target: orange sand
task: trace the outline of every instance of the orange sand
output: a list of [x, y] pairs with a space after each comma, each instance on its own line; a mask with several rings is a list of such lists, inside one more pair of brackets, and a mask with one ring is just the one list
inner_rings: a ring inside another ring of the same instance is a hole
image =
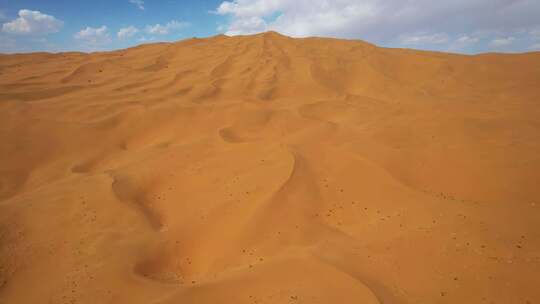
[[316, 38], [292, 39], [272, 32], [253, 36], [217, 37], [148, 45], [106, 53], [0, 55], [0, 303], [162, 303], [539, 303], [540, 295], [540, 53], [512, 55], [492, 54], [470, 56], [377, 47], [366, 42]]

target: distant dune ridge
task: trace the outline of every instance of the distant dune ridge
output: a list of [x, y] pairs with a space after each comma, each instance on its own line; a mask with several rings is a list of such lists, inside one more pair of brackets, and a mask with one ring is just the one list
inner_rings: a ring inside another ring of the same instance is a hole
[[270, 32], [251, 36], [217, 37], [144, 45], [120, 51], [86, 54], [81, 53], [0, 55], [0, 303], [198, 303], [540, 303], [540, 78], [540, 53], [463, 55], [383, 48], [360, 41], [315, 38], [295, 39]]

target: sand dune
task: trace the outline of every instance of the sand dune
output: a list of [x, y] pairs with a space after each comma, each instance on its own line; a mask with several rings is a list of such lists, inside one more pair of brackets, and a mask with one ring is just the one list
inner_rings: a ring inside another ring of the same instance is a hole
[[0, 303], [539, 303], [540, 245], [540, 53], [468, 56], [378, 47], [364, 42], [316, 38], [294, 39], [271, 32], [258, 35], [187, 40], [174, 43], [149, 44], [115, 52], [0, 55]]

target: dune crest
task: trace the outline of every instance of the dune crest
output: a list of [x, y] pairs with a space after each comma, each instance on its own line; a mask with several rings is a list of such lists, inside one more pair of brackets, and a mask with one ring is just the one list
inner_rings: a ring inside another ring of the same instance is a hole
[[315, 38], [295, 39], [272, 32], [249, 36], [224, 36], [145, 45], [114, 52], [0, 55], [0, 303], [476, 303], [535, 303], [540, 301], [537, 279], [540, 269], [540, 110], [540, 53], [463, 55], [383, 48], [361, 41]]

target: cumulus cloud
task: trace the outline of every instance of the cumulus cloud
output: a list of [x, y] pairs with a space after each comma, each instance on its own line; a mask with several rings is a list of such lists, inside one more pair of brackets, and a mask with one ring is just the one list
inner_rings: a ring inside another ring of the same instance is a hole
[[107, 27], [104, 25], [98, 28], [87, 27], [74, 35], [74, 38], [81, 41], [87, 45], [96, 46], [102, 45], [110, 42], [111, 40], [109, 32]]
[[515, 39], [514, 37], [505, 37], [503, 38], [499, 38], [493, 39], [490, 43], [491, 46], [498, 47], [504, 47], [509, 45], [513, 43]]
[[23, 9], [18, 12], [19, 17], [12, 21], [2, 24], [2, 32], [12, 34], [45, 34], [59, 32], [63, 25], [63, 22], [50, 15], [44, 14], [38, 11], [34, 11], [26, 9]]
[[179, 21], [173, 20], [164, 25], [159, 24], [151, 25], [146, 26], [145, 31], [145, 32], [149, 34], [160, 35], [166, 35], [172, 32], [180, 30], [188, 26], [189, 24], [185, 22], [181, 22]]
[[130, 27], [122, 28], [117, 32], [117, 37], [121, 39], [125, 39], [130, 38], [137, 34], [139, 31], [136, 27], [132, 26], [128, 26]]
[[129, 0], [130, 3], [136, 5], [138, 9], [143, 10], [145, 9], [144, 5], [144, 1], [142, 0]]
[[429, 44], [441, 47], [458, 43], [472, 45], [481, 43], [486, 44], [473, 33], [481, 32], [489, 34], [485, 41], [489, 41], [500, 36], [513, 36], [515, 33], [540, 26], [540, 0], [455, 0], [449, 1], [415, 0], [405, 1], [397, 0], [230, 0], [223, 1], [215, 9], [214, 13], [229, 17], [229, 21], [223, 28], [226, 35], [249, 34], [271, 30], [295, 37], [317, 36], [362, 39], [385, 45], [416, 45]]
[[236, 35], [256, 33], [260, 32], [265, 31], [268, 27], [266, 23], [262, 18], [254, 16], [244, 18], [240, 18], [235, 20], [228, 26], [227, 31], [227, 35]]
[[233, 19], [226, 33], [230, 35], [241, 34], [250, 34], [257, 31], [274, 30], [293, 36], [300, 37], [314, 35], [329, 35], [340, 33], [344, 36], [351, 36], [347, 32], [353, 27], [362, 25], [376, 14], [377, 7], [368, 1], [345, 1], [341, 0], [331, 1], [315, 0], [311, 1], [303, 0], [294, 1], [276, 0], [237, 0], [222, 2], [215, 12], [221, 15], [231, 15]]

